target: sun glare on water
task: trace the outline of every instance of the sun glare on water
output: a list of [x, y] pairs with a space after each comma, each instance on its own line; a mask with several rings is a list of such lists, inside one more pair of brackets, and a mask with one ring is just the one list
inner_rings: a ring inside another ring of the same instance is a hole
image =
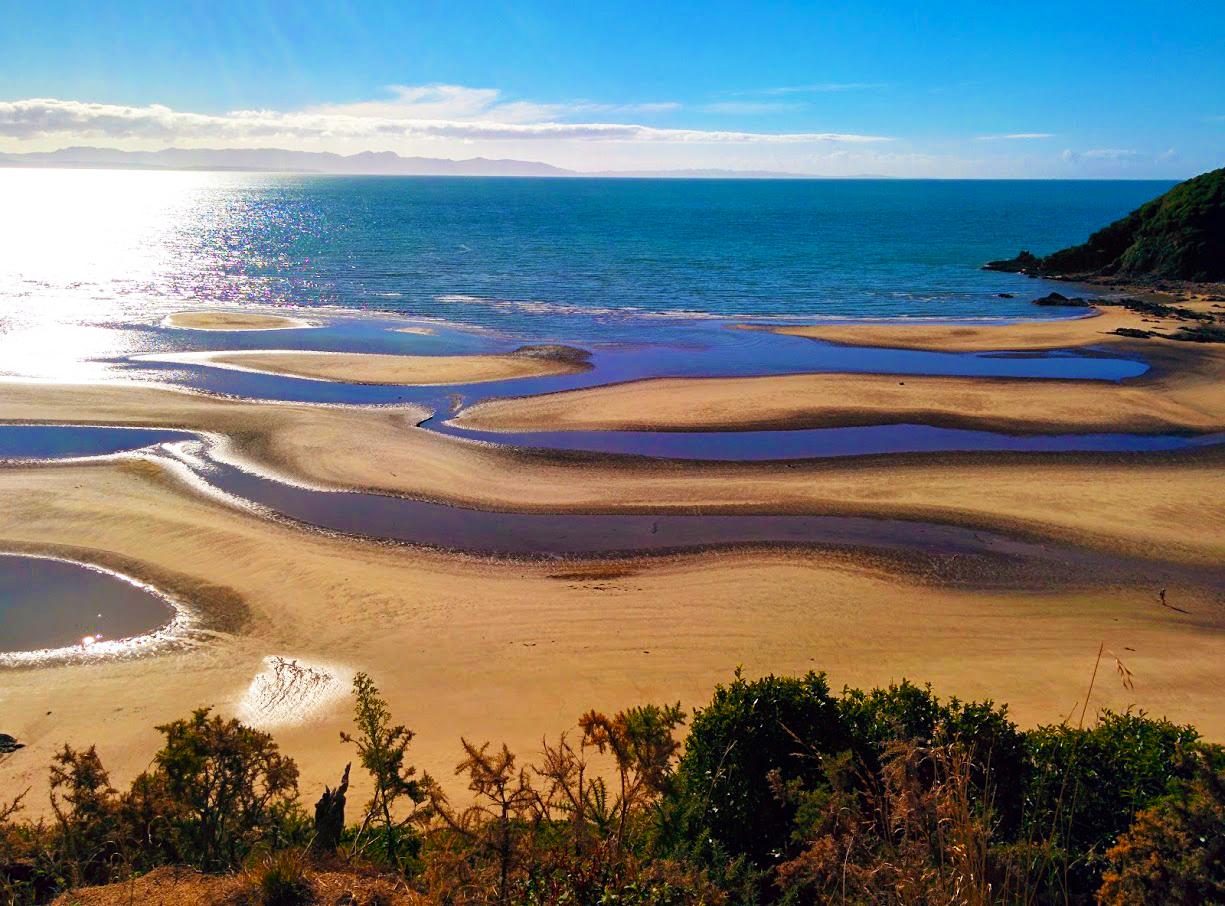
[[6, 306], [0, 314], [0, 367], [6, 374], [80, 382], [105, 377], [108, 367], [94, 361], [142, 351], [136, 337], [111, 325], [148, 316], [154, 308], [184, 304], [181, 271], [185, 255], [200, 257], [201, 229], [216, 219], [217, 190], [227, 184], [225, 174], [105, 171], [0, 169], [0, 198], [4, 198], [5, 216], [0, 219], [0, 295]]

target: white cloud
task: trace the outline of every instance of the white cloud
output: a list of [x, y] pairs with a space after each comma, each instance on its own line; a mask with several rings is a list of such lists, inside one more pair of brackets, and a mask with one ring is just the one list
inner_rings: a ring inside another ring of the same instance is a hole
[[[455, 139], [522, 141], [563, 140], [678, 143], [796, 144], [833, 142], [866, 143], [889, 141], [885, 136], [811, 132], [781, 133], [659, 128], [633, 123], [536, 121], [542, 108], [528, 109], [513, 104], [489, 106], [491, 95], [464, 89], [439, 93], [434, 85], [432, 94], [405, 93], [388, 102], [370, 102], [377, 106], [354, 105], [294, 112], [263, 110], [235, 111], [219, 115], [175, 111], [161, 104], [139, 107], [48, 99], [0, 102], [0, 136], [22, 140], [47, 136], [61, 136], [79, 139], [135, 139], [163, 141], [209, 141], [224, 145], [281, 140], [314, 141], [328, 140]], [[414, 114], [421, 110], [452, 110], [451, 118], [420, 117]], [[485, 118], [499, 111], [505, 115], [496, 119]], [[395, 105], [393, 114], [379, 104]], [[454, 116], [457, 110], [466, 111], [466, 118]]]
[[1021, 140], [1048, 139], [1055, 136], [1050, 133], [1012, 133], [1010, 134], [984, 135], [975, 137], [980, 141], [1011, 140]]
[[498, 89], [477, 89], [454, 85], [435, 84], [420, 86], [391, 85], [387, 89], [392, 98], [341, 104], [316, 105], [303, 112], [314, 114], [402, 119], [495, 121], [505, 123], [529, 123], [594, 113], [649, 114], [673, 111], [682, 107], [678, 102], [659, 102], [616, 104], [575, 101], [563, 103], [542, 103], [531, 101], [505, 101]]
[[1137, 151], [1124, 149], [1094, 149], [1083, 151], [1075, 151], [1071, 149], [1066, 149], [1061, 154], [1061, 158], [1066, 161], [1088, 160], [1093, 161], [1114, 161], [1133, 160], [1139, 156]]

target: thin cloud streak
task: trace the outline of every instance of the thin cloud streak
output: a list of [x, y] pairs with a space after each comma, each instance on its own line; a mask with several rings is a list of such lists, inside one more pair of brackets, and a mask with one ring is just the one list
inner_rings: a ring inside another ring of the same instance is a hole
[[834, 142], [859, 144], [890, 141], [891, 137], [853, 134], [808, 132], [784, 133], [658, 128], [632, 123], [505, 122], [482, 119], [411, 118], [334, 112], [282, 112], [267, 110], [235, 111], [220, 115], [176, 111], [162, 105], [135, 107], [53, 99], [29, 99], [0, 103], [0, 136], [22, 139], [53, 135], [114, 139], [244, 141], [277, 139], [330, 140], [421, 138], [528, 141], [545, 139], [562, 140], [684, 143], [793, 144]]
[[977, 136], [975, 140], [984, 141], [1009, 140], [1036, 140], [1053, 138], [1055, 134], [1049, 133], [1010, 133], [1012, 134], [987, 135]]
[[1084, 151], [1067, 150], [1062, 151], [1061, 158], [1066, 161], [1088, 160], [1093, 161], [1118, 161], [1133, 160], [1139, 157], [1138, 151], [1127, 149], [1092, 149]]
[[458, 120], [479, 120], [509, 123], [530, 123], [592, 113], [649, 114], [675, 111], [682, 106], [674, 101], [618, 104], [590, 102], [585, 100], [560, 103], [546, 103], [531, 101], [505, 101], [499, 89], [476, 89], [458, 85], [432, 84], [419, 86], [389, 85], [386, 90], [393, 96], [385, 99], [336, 104], [316, 105], [306, 109], [304, 113], [396, 119]]

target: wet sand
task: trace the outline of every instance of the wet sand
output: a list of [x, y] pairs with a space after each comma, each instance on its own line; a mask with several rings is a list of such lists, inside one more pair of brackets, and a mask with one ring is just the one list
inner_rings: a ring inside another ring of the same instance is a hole
[[434, 386], [439, 385], [478, 383], [519, 378], [574, 374], [588, 369], [581, 359], [521, 354], [483, 355], [407, 355], [279, 350], [256, 350], [173, 354], [144, 357], [150, 361], [202, 364], [237, 370], [297, 377], [315, 380], [365, 384]]
[[173, 313], [164, 319], [163, 324], [168, 327], [212, 331], [256, 331], [306, 328], [314, 325], [304, 320], [290, 317], [234, 312], [214, 312], [201, 311]]
[[523, 451], [449, 437], [413, 427], [426, 413], [416, 406], [363, 408], [244, 402], [147, 387], [108, 385], [6, 384], [0, 398], [0, 420], [142, 425], [192, 429], [230, 438], [225, 458], [278, 478], [323, 488], [368, 490], [487, 509], [533, 512], [761, 512], [854, 515], [932, 521], [1070, 542], [1144, 557], [1157, 544], [1167, 560], [1216, 564], [1225, 558], [1225, 499], [1212, 492], [1225, 465], [1225, 451], [1219, 447], [1163, 454], [1051, 453], [963, 453], [882, 455], [779, 462], [659, 461], [643, 457]]
[[206, 704], [266, 724], [302, 767], [304, 800], [310, 803], [352, 755], [334, 740], [349, 725], [346, 698], [325, 696], [301, 725], [286, 710], [261, 710], [248, 691], [270, 655], [298, 660], [342, 689], [357, 668], [376, 677], [396, 716], [417, 731], [411, 759], [453, 787], [459, 735], [505, 741], [527, 757], [538, 750], [540, 737], [571, 727], [582, 710], [677, 699], [698, 706], [741, 663], [749, 674], [826, 669], [834, 685], [886, 683], [906, 676], [930, 681], [940, 693], [1007, 701], [1015, 718], [1026, 724], [1060, 720], [1085, 692], [1099, 643], [1118, 654], [1136, 675], [1136, 691], [1099, 679], [1093, 705], [1136, 706], [1198, 725], [1209, 738], [1225, 737], [1218, 701], [1225, 647], [1225, 615], [1210, 591], [1172, 588], [1170, 601], [1188, 614], [1159, 605], [1154, 587], [1121, 586], [1109, 576], [1087, 574], [1081, 589], [993, 591], [991, 572], [940, 559], [884, 560], [847, 551], [723, 552], [616, 562], [494, 562], [315, 534], [233, 509], [188, 490], [164, 465], [115, 461], [0, 471], [0, 540], [25, 546], [101, 550], [143, 565], [151, 579], [176, 574], [207, 610], [241, 601], [248, 615], [239, 625], [216, 620], [181, 651], [140, 659], [82, 664], [66, 668], [5, 670], [0, 676], [6, 728], [28, 746], [0, 765], [3, 788], [35, 787], [30, 802], [45, 802], [46, 763], [60, 743], [96, 744], [116, 784], [145, 768], [158, 741], [153, 726]]

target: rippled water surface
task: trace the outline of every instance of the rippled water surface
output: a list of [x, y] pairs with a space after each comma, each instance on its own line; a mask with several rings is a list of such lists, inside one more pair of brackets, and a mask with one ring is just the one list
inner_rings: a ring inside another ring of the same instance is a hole
[[587, 333], [622, 336], [626, 323], [692, 313], [736, 317], [1035, 317], [1027, 300], [1051, 289], [1039, 281], [978, 270], [982, 262], [1027, 248], [1043, 253], [1075, 242], [1169, 187], [1155, 182], [824, 180], [803, 181], [393, 178], [0, 169], [5, 215], [0, 221], [0, 299], [38, 322], [51, 306], [69, 309], [78, 323], [125, 318], [201, 304], [319, 305], [407, 313], [530, 333], [555, 334], [559, 317], [587, 319]]

